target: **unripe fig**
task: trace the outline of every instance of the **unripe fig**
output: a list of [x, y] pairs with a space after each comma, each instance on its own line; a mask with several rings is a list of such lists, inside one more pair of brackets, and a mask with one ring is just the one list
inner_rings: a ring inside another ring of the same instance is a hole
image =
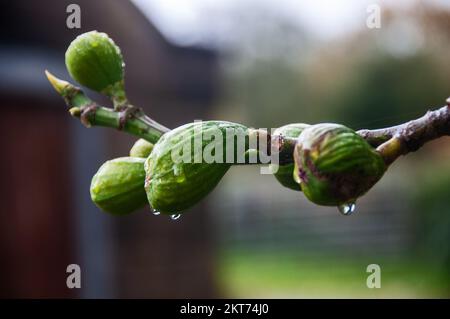
[[150, 154], [152, 152], [154, 145], [144, 139], [138, 139], [130, 150], [130, 156], [132, 157], [147, 158]]
[[342, 125], [324, 123], [311, 126], [303, 130], [299, 137], [294, 153], [295, 163], [294, 178], [300, 183], [302, 190], [308, 199], [317, 204], [331, 206], [352, 203], [370, 189], [383, 175], [386, 169], [384, 161], [378, 152], [353, 130]]
[[[242, 135], [247, 135], [247, 128], [239, 124], [219, 121], [206, 121], [186, 124], [163, 135], [155, 145], [153, 151], [147, 159], [145, 165], [146, 174], [145, 187], [149, 203], [154, 210], [167, 214], [177, 214], [194, 205], [211, 192], [228, 170], [231, 164], [226, 162], [226, 151], [236, 153], [237, 141], [235, 138], [232, 146], [227, 136], [227, 131]], [[214, 153], [214, 158], [205, 157]], [[245, 148], [241, 152], [244, 154]], [[220, 156], [219, 151], [223, 151]]]
[[[301, 191], [301, 187], [293, 178], [294, 163], [291, 164], [281, 165], [278, 166], [278, 170], [274, 174], [275, 178], [277, 179], [279, 183], [285, 187], [298, 191]], [[308, 124], [298, 123], [293, 123], [295, 124], [290, 124], [277, 128], [273, 133], [274, 136], [278, 135], [290, 138], [297, 138], [303, 130], [309, 126]], [[273, 172], [275, 169], [275, 165], [270, 165]]]
[[144, 163], [145, 159], [141, 158], [123, 157], [105, 162], [94, 176], [91, 183], [90, 192], [92, 201], [100, 208], [108, 213], [122, 215], [130, 213], [144, 206], [148, 203], [144, 187], [145, 177]]
[[72, 78], [81, 84], [91, 89], [105, 94], [111, 97], [118, 95], [123, 94], [124, 63], [120, 49], [106, 33], [102, 33], [95, 31], [91, 31], [80, 35], [70, 44], [65, 54], [66, 66]]

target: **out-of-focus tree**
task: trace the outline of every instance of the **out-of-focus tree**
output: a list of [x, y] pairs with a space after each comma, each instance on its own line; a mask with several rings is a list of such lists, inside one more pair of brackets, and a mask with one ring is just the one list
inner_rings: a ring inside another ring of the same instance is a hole
[[447, 26], [450, 15], [449, 11], [415, 10], [406, 12], [386, 11], [383, 16], [383, 27], [379, 30], [362, 30], [345, 41], [339, 40], [318, 52], [314, 63], [308, 71], [314, 80], [313, 91], [313, 105], [320, 105], [328, 111], [333, 113], [333, 120], [344, 123], [354, 128], [372, 128], [391, 125], [407, 120], [424, 112], [424, 106], [442, 105], [448, 93], [448, 83], [450, 79], [450, 64], [446, 57], [450, 47], [447, 40], [450, 35], [450, 30]]
[[[363, 27], [360, 31], [327, 43], [316, 43], [311, 39], [307, 39], [298, 24], [288, 24], [280, 14], [265, 15], [264, 23], [249, 23], [235, 31], [238, 38], [244, 39], [242, 47], [236, 46], [230, 55], [234, 67], [228, 70], [225, 80], [225, 106], [231, 112], [240, 109], [239, 117], [242, 122], [243, 114], [247, 124], [262, 127], [273, 127], [292, 122], [315, 122], [332, 121], [344, 123], [354, 128], [372, 128], [395, 124], [417, 116], [424, 112], [424, 106], [439, 106], [448, 93], [450, 64], [446, 57], [450, 48], [448, 44], [450, 12], [419, 6], [408, 11], [384, 10], [382, 29], [368, 29]], [[243, 20], [257, 20], [259, 16], [253, 13]]]
[[450, 197], [448, 191], [450, 188], [450, 165], [441, 163], [436, 170], [436, 166], [422, 173], [420, 191], [414, 192], [414, 206], [416, 209], [416, 223], [417, 233], [414, 253], [419, 260], [428, 264], [431, 269], [442, 277], [443, 282], [447, 282], [447, 295], [450, 296]]

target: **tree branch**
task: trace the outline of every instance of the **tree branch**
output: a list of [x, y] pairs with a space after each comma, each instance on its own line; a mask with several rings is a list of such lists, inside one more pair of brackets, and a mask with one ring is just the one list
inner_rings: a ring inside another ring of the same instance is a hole
[[[443, 136], [450, 136], [450, 98], [446, 99], [447, 105], [433, 111], [429, 111], [423, 116], [417, 119], [398, 125], [390, 127], [372, 130], [364, 129], [356, 132], [379, 151], [388, 166], [400, 156], [416, 151], [426, 143]], [[282, 165], [292, 163], [293, 159], [292, 155], [298, 139], [281, 136], [271, 136], [267, 134], [268, 141], [272, 142], [272, 151], [277, 150], [279, 154], [279, 164]], [[268, 150], [271, 150], [269, 145]]]
[[376, 148], [384, 158], [387, 164], [390, 164], [400, 156], [416, 151], [426, 143], [440, 137], [450, 135], [450, 99], [447, 99], [447, 105], [433, 111], [429, 111], [422, 117], [400, 125], [385, 129], [370, 131], [366, 131], [367, 138], [374, 138], [380, 141], [388, 139]]
[[[69, 111], [71, 115], [78, 118], [86, 127], [101, 126], [115, 128], [144, 139], [155, 144], [163, 134], [170, 130], [147, 116], [141, 109], [128, 104], [117, 110], [101, 106], [87, 97], [79, 88], [65, 81], [59, 79], [46, 71], [47, 78], [58, 93], [62, 96], [69, 107]], [[447, 98], [447, 105], [433, 111], [429, 111], [422, 117], [399, 125], [386, 128], [371, 130], [362, 129], [356, 132], [381, 153], [387, 165], [391, 163], [400, 156], [417, 150], [426, 143], [437, 138], [450, 135], [450, 98]], [[266, 138], [268, 155], [274, 151], [278, 152], [280, 165], [288, 164], [293, 162], [293, 152], [298, 139], [281, 136], [272, 136], [267, 132], [259, 130], [254, 130], [259, 138], [260, 135]], [[256, 164], [262, 164], [259, 156]], [[261, 149], [258, 142], [257, 149]]]

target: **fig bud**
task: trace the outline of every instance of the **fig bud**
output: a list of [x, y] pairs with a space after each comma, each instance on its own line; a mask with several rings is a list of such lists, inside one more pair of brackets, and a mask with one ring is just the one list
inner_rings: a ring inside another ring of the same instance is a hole
[[145, 177], [144, 163], [146, 159], [140, 158], [122, 157], [105, 162], [94, 176], [91, 183], [90, 192], [92, 201], [100, 208], [108, 213], [121, 215], [130, 213], [144, 206], [148, 203], [144, 187]]
[[106, 33], [102, 33], [95, 31], [91, 31], [80, 35], [72, 41], [65, 54], [66, 66], [72, 78], [82, 85], [94, 90], [105, 94], [111, 97], [120, 96], [124, 94], [123, 89], [124, 65], [123, 58], [120, 49]]
[[144, 139], [138, 139], [130, 150], [130, 156], [132, 157], [147, 158], [150, 154], [152, 152], [154, 145]]
[[[278, 181], [283, 186], [297, 191], [301, 191], [300, 185], [295, 181], [293, 177], [294, 163], [290, 164], [282, 165], [277, 166], [278, 170], [273, 174]], [[295, 124], [290, 124], [277, 128], [273, 133], [274, 136], [279, 136], [283, 137], [296, 138], [300, 135], [303, 130], [309, 126], [308, 124], [298, 123], [293, 123]], [[275, 170], [275, 166], [271, 164], [271, 168], [274, 173]]]
[[320, 205], [341, 205], [355, 202], [357, 198], [366, 193], [382, 176], [387, 168], [383, 159], [378, 152], [353, 130], [342, 125], [324, 123], [311, 126], [303, 130], [299, 137], [294, 153], [295, 163], [294, 178], [299, 182], [306, 197], [313, 202]]
[[[192, 123], [184, 125], [164, 134], [155, 145], [152, 152], [146, 161], [145, 166], [146, 173], [145, 188], [150, 205], [154, 210], [167, 214], [178, 214], [197, 203], [213, 190], [228, 170], [232, 163], [226, 161], [227, 152], [232, 152], [234, 157], [239, 139], [233, 137], [233, 146], [230, 142], [229, 134], [248, 136], [248, 131], [246, 127], [234, 123], [218, 121], [205, 121]], [[241, 154], [244, 159], [245, 146]]]

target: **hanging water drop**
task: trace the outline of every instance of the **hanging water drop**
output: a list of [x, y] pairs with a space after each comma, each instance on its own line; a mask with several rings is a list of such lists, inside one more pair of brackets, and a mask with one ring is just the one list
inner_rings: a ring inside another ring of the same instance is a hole
[[339, 206], [338, 207], [338, 211], [339, 209], [340, 213], [347, 216], [352, 214], [355, 211], [356, 207], [355, 203], [345, 203], [347, 204], [343, 204]]
[[157, 216], [160, 215], [160, 212], [155, 210], [153, 211], [153, 215]]
[[171, 217], [172, 220], [178, 220], [181, 216], [181, 214], [172, 214]]

